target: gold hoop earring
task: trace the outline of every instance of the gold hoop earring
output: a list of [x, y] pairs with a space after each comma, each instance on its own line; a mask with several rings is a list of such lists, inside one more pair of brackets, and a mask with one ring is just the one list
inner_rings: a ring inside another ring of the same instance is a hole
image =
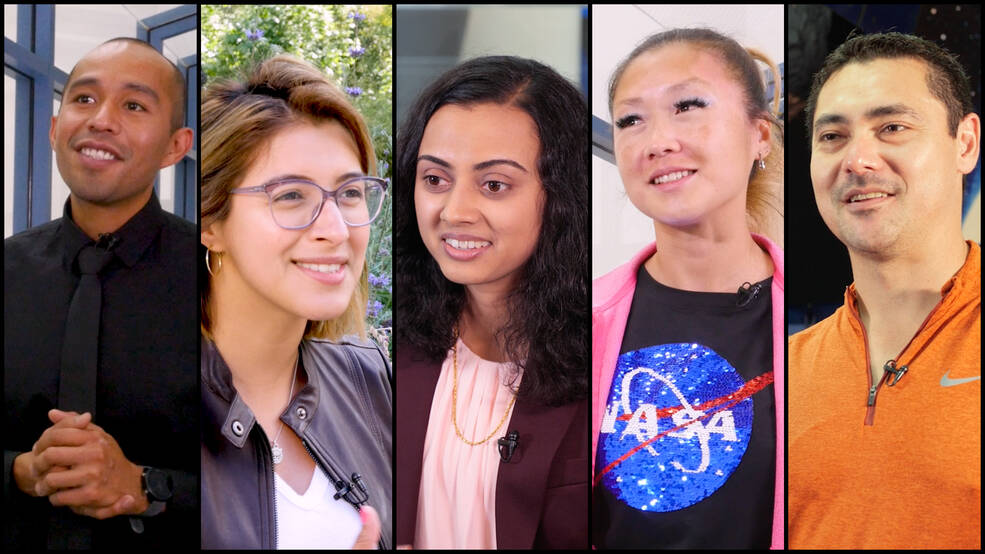
[[[208, 248], [205, 257], [206, 266], [208, 271], [210, 275], [214, 277], [216, 275], [213, 271], [210, 266], [210, 252], [211, 252]], [[221, 253], [217, 252], [217, 268], [215, 272], [221, 271], [222, 261], [221, 257]]]

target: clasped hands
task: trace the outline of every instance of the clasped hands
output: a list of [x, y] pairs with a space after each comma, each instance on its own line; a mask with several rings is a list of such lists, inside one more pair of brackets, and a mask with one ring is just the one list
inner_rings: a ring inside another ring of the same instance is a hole
[[21, 453], [14, 461], [14, 476], [19, 489], [30, 496], [47, 496], [53, 506], [68, 506], [74, 513], [98, 519], [104, 519], [124, 514], [137, 516], [150, 506], [141, 486], [142, 468], [130, 462], [125, 456], [114, 438], [92, 422], [90, 413], [79, 414], [52, 409], [47, 414], [53, 425], [44, 431], [30, 452]]

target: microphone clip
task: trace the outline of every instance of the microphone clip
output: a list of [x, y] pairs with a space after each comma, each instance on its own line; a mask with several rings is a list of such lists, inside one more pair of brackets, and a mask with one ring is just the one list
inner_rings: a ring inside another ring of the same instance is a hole
[[509, 463], [518, 445], [518, 440], [519, 436], [518, 431], [514, 430], [509, 432], [508, 432], [506, 436], [498, 439], [498, 449], [502, 463]]
[[762, 287], [761, 282], [754, 285], [748, 282], [744, 282], [737, 290], [737, 295], [736, 306], [741, 308], [746, 306], [752, 302], [758, 295]]
[[103, 249], [108, 252], [108, 251], [112, 251], [115, 246], [120, 242], [120, 238], [112, 233], [100, 233], [96, 242], [96, 246]]
[[887, 379], [887, 385], [891, 387], [895, 385], [908, 370], [908, 366], [901, 366], [897, 369], [895, 365], [895, 360], [889, 360], [884, 366], [884, 371], [891, 373], [892, 377]]

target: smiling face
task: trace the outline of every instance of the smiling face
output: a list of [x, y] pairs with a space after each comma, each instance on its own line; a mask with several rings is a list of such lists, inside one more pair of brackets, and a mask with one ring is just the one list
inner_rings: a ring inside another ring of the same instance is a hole
[[949, 136], [945, 106], [927, 88], [925, 63], [909, 57], [848, 64], [833, 74], [820, 91], [815, 114], [812, 142], [811, 176], [819, 211], [828, 227], [852, 251], [883, 257], [908, 248], [945, 228], [960, 228], [962, 190], [958, 139]]
[[745, 100], [741, 89], [729, 70], [718, 57], [702, 48], [683, 43], [671, 43], [640, 55], [628, 65], [619, 82], [613, 98], [614, 144], [617, 164], [628, 196], [635, 206], [657, 223], [675, 227], [691, 226], [711, 217], [745, 218], [746, 192], [751, 165], [760, 155], [768, 153], [769, 123], [760, 120], [750, 121], [746, 115]]
[[172, 69], [167, 61], [149, 48], [125, 41], [106, 43], [85, 56], [76, 66], [64, 94], [59, 114], [53, 117], [49, 136], [59, 171], [75, 198], [94, 204], [107, 206], [147, 197], [158, 170], [174, 163], [183, 155], [170, 131], [173, 101]]
[[[244, 303], [255, 301], [263, 307], [308, 320], [321, 321], [335, 319], [344, 313], [350, 302], [363, 270], [371, 226], [349, 227], [344, 223], [337, 205], [330, 199], [326, 201], [317, 219], [306, 229], [290, 230], [279, 227], [272, 218], [267, 195], [262, 192], [231, 195], [229, 216], [225, 219], [208, 225], [203, 233], [203, 243], [216, 252], [222, 252], [221, 269], [216, 274], [214, 287], [229, 287]], [[238, 188], [258, 186], [288, 175], [304, 178], [327, 190], [336, 190], [347, 178], [362, 174], [358, 150], [352, 136], [339, 122], [333, 120], [318, 125], [302, 122], [292, 125], [277, 134], [245, 175]]]
[[425, 246], [438, 263], [444, 276], [452, 282], [471, 286], [495, 284], [511, 287], [518, 271], [534, 251], [540, 232], [545, 194], [537, 170], [540, 143], [534, 121], [527, 113], [515, 107], [484, 103], [470, 106], [446, 105], [436, 111], [427, 124], [419, 147], [414, 197], [418, 227]]

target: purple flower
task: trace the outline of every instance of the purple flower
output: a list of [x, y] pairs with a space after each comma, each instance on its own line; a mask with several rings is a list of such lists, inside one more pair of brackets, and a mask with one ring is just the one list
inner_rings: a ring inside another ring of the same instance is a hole
[[369, 274], [368, 280], [370, 285], [376, 288], [382, 289], [386, 289], [390, 284], [390, 280], [388, 276], [384, 274], [377, 276], [374, 274]]
[[364, 14], [357, 12], [351, 12], [348, 16], [349, 18], [354, 20], [355, 21], [361, 21], [365, 20], [367, 16]]
[[361, 47], [353, 47], [355, 48], [350, 48], [349, 53], [350, 57], [357, 58], [361, 56], [366, 52], [365, 48]]
[[354, 97], [356, 97], [360, 96], [363, 92], [361, 88], [359, 87], [345, 87], [345, 92]]
[[263, 38], [264, 34], [263, 30], [258, 29], [255, 29], [246, 31], [246, 36], [248, 40], [255, 41]]
[[367, 317], [373, 318], [377, 316], [383, 308], [383, 304], [377, 300], [369, 304], [367, 308]]

